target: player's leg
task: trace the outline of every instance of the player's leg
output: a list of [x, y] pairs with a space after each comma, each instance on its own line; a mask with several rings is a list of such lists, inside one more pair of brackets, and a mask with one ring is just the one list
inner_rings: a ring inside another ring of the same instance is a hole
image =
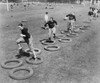
[[71, 20], [69, 23], [69, 33], [71, 33]]
[[96, 11], [96, 17], [98, 17], [98, 13]]
[[56, 38], [56, 30], [55, 26], [52, 30], [53, 34], [53, 38]]
[[49, 40], [51, 40], [52, 30], [53, 29], [49, 29], [49, 34], [48, 32], [49, 38]]
[[32, 58], [34, 58], [35, 60], [36, 56], [33, 45], [33, 37], [31, 36], [27, 42], [28, 47], [31, 52]]
[[68, 33], [70, 29], [70, 23], [71, 22], [67, 21], [67, 29]]
[[25, 43], [25, 41], [21, 36], [16, 42], [18, 46], [19, 49], [22, 49], [21, 43]]
[[48, 22], [44, 21], [44, 29], [46, 29], [45, 24]]
[[90, 23], [92, 21], [93, 17], [94, 16], [90, 16]]
[[74, 20], [71, 20], [71, 29], [73, 32], [74, 28]]

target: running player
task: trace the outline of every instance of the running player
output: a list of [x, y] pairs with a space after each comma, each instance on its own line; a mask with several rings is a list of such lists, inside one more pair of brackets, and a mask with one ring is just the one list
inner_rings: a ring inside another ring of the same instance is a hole
[[75, 14], [73, 13], [67, 15], [66, 16], [64, 19], [65, 20], [67, 20], [67, 30], [70, 34], [71, 32], [74, 28], [74, 24], [76, 20]]
[[29, 49], [34, 57], [35, 58], [37, 57], [35, 56], [34, 55], [34, 54], [32, 42], [32, 37], [28, 31], [28, 28], [25, 28], [23, 24], [21, 23], [17, 26], [20, 28], [21, 32], [20, 36], [22, 36], [16, 41], [19, 48], [19, 53], [22, 49], [21, 43], [26, 43], [27, 44]]
[[50, 20], [43, 26], [47, 27], [48, 25], [49, 31], [49, 39], [50, 41], [53, 33], [53, 38], [56, 38], [56, 27], [55, 26], [57, 25], [57, 21], [54, 20], [53, 17], [50, 17]]

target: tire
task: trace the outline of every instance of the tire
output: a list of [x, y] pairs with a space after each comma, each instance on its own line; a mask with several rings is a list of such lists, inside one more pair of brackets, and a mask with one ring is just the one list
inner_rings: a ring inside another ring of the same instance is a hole
[[65, 34], [69, 32], [65, 30], [61, 30], [60, 32], [61, 34]]
[[72, 41], [72, 39], [70, 38], [67, 38], [63, 39], [59, 39], [58, 41], [63, 43], [67, 43]]
[[46, 45], [51, 45], [55, 44], [55, 43], [54, 39], [51, 43], [46, 41], [48, 40], [46, 38], [45, 40], [41, 40], [41, 44]]
[[81, 28], [83, 26], [77, 25], [73, 26], [76, 28]]
[[22, 22], [29, 22], [26, 20], [22, 20]]
[[[1, 63], [1, 67], [7, 69], [12, 69], [20, 66], [24, 63], [22, 62], [24, 61], [16, 59], [12, 59], [12, 60], [5, 61]], [[7, 66], [6, 64], [11, 62], [18, 62], [18, 64], [10, 66]]]
[[[29, 67], [20, 67], [18, 68], [12, 69], [9, 73], [9, 75], [12, 79], [17, 80], [24, 80], [30, 78], [33, 74], [33, 69]], [[18, 76], [15, 74], [14, 73], [21, 70], [25, 70], [29, 72], [29, 74], [21, 76]]]
[[[53, 46], [46, 46], [44, 49], [48, 51], [56, 51], [60, 49], [60, 46], [54, 45], [56, 46], [51, 45]], [[54, 47], [55, 47], [55, 48], [54, 49]]]
[[41, 54], [41, 50], [37, 48], [34, 48], [34, 50], [36, 54], [37, 55]]
[[75, 33], [75, 34], [83, 32], [82, 30], [78, 28], [79, 29], [74, 30], [73, 33]]
[[57, 39], [65, 38], [67, 36], [60, 34], [58, 36], [57, 34]]
[[29, 48], [25, 50], [25, 52], [30, 53], [31, 51]]
[[75, 33], [70, 33], [72, 34], [68, 34], [65, 36], [70, 37], [78, 37], [79, 35]]
[[83, 21], [83, 23], [89, 24], [91, 22], [87, 21]]
[[41, 57], [42, 58], [38, 57], [35, 59], [31, 59], [31, 56], [30, 58], [26, 58], [26, 62], [30, 64], [37, 65], [41, 64], [42, 62], [43, 64], [43, 58]]
[[87, 29], [91, 26], [83, 26], [84, 29]]
[[[34, 48], [34, 50], [37, 55], [41, 54], [41, 50], [37, 48]], [[24, 51], [29, 53], [32, 52], [28, 49], [27, 49]]]

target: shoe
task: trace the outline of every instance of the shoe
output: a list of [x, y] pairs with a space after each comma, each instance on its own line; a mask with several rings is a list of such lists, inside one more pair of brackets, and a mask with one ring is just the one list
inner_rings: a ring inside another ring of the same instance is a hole
[[51, 41], [51, 38], [48, 38], [47, 41]]
[[32, 60], [32, 59], [35, 60], [36, 58], [34, 56], [29, 59]]
[[53, 37], [54, 39], [58, 37], [54, 35]]
[[20, 56], [19, 54], [15, 56], [17, 59], [21, 58], [21, 54]]
[[40, 60], [42, 59], [38, 57], [35, 59]]
[[24, 52], [22, 48], [20, 49], [19, 50], [19, 55], [23, 53]]

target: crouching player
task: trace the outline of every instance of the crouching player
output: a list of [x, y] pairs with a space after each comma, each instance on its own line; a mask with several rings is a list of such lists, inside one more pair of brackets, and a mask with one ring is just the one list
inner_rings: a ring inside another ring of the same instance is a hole
[[49, 39], [50, 41], [53, 34], [53, 38], [56, 38], [56, 27], [55, 26], [57, 25], [57, 21], [54, 20], [53, 17], [50, 17], [50, 20], [43, 26], [47, 27], [48, 25], [49, 33]]
[[34, 58], [36, 58], [35, 53], [33, 50], [32, 40], [32, 36], [29, 34], [28, 29], [29, 28], [26, 28], [22, 25], [24, 24], [19, 24], [18, 27], [20, 28], [21, 32], [20, 36], [22, 36], [16, 41], [19, 48], [19, 54], [20, 56], [20, 52], [22, 49], [21, 43], [25, 43], [29, 46], [28, 47], [32, 54]]
[[73, 12], [72, 14], [65, 15], [67, 16], [63, 19], [66, 20], [67, 20], [67, 30], [70, 34], [71, 32], [74, 28], [74, 24], [76, 20], [76, 18]]

